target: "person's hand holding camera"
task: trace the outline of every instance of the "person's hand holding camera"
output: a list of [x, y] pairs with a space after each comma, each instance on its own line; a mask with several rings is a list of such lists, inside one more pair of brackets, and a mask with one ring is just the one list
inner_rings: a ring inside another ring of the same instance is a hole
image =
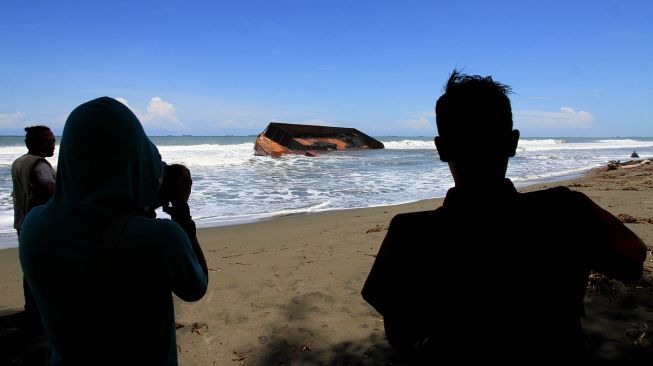
[[185, 219], [190, 218], [190, 211], [187, 203], [191, 192], [192, 180], [189, 169], [180, 164], [172, 164], [170, 165], [165, 165], [165, 173], [159, 196], [158, 203], [162, 206], [164, 212], [170, 214], [172, 219], [176, 221], [180, 219]]
[[191, 192], [192, 182], [191, 174], [188, 168], [180, 164], [172, 164], [167, 167], [162, 189], [166, 189], [166, 197], [168, 202], [175, 206], [181, 203], [187, 203]]

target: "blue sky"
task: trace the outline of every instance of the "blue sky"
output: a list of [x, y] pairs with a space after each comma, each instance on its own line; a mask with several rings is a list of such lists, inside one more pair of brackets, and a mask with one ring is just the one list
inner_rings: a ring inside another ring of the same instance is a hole
[[515, 125], [526, 136], [653, 136], [653, 2], [648, 0], [582, 1], [309, 1], [50, 1], [6, 0], [0, 13], [0, 134], [22, 135], [25, 125], [46, 124], [59, 134], [70, 111], [81, 103], [105, 95], [120, 99], [134, 110], [150, 135], [247, 135], [259, 133], [271, 121], [356, 127], [371, 135], [435, 136], [434, 105], [450, 72], [456, 66], [471, 74], [490, 75], [513, 88], [512, 102]]

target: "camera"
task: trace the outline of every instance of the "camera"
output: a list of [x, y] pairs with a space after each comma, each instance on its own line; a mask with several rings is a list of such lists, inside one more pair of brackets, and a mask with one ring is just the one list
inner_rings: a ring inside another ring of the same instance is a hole
[[161, 184], [157, 198], [155, 199], [154, 208], [167, 207], [172, 203], [183, 201], [184, 203], [187, 202], [190, 192], [192, 181], [189, 170], [184, 165], [178, 164], [168, 164], [163, 161], [164, 168], [164, 172], [162, 184]]

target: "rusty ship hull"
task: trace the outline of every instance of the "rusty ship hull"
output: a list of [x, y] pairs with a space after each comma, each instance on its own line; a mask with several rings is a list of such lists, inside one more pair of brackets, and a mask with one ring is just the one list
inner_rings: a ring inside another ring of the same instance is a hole
[[354, 128], [308, 125], [271, 122], [263, 132], [257, 136], [254, 148], [255, 155], [279, 157], [285, 154], [299, 154], [309, 156], [316, 156], [323, 152], [356, 149], [384, 149], [383, 143]]

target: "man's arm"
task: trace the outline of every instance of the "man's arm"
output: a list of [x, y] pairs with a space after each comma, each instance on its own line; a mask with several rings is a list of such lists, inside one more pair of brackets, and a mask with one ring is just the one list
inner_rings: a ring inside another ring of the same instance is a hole
[[173, 207], [163, 209], [171, 215], [171, 219], [182, 227], [182, 228], [186, 233], [191, 243], [192, 249], [196, 256], [200, 266], [208, 279], [208, 268], [205, 257], [202, 250], [196, 235], [196, 226], [190, 215], [190, 212], [188, 204], [184, 202], [173, 203]]
[[[183, 263], [181, 273], [195, 272], [192, 278], [200, 282], [193, 282], [196, 287], [190, 286], [186, 281], [178, 282], [173, 286], [173, 292], [180, 298], [185, 301], [196, 301], [202, 298], [207, 290], [208, 280], [208, 268], [206, 260], [196, 235], [196, 229], [195, 224], [191, 217], [188, 204], [192, 183], [190, 172], [187, 168], [181, 165], [175, 164], [170, 166], [166, 172], [168, 181], [168, 189], [165, 193], [172, 206], [164, 206], [163, 210], [171, 216], [172, 221], [176, 222], [183, 230], [190, 242], [192, 250], [194, 254], [194, 258], [187, 258], [190, 262], [190, 267], [184, 268]], [[196, 265], [199, 265], [202, 275], [197, 270]], [[189, 269], [194, 266], [196, 269]]]
[[192, 180], [190, 172], [184, 165], [174, 164], [169, 167], [172, 174], [168, 177], [169, 181], [170, 189], [168, 193], [172, 207], [163, 206], [163, 210], [167, 213], [171, 215], [171, 219], [181, 226], [187, 234], [192, 246], [194, 252], [203, 271], [208, 279], [208, 268], [205, 257], [202, 250], [196, 235], [196, 227], [194, 222], [191, 217], [188, 203], [192, 185]]
[[582, 193], [575, 192], [576, 198], [583, 201], [590, 208], [593, 217], [591, 230], [596, 230], [598, 245], [590, 248], [595, 268], [591, 268], [608, 276], [624, 282], [634, 282], [640, 279], [643, 271], [643, 263], [646, 257], [646, 246], [643, 241], [617, 218], [599, 206]]
[[[188, 231], [195, 229], [191, 219], [187, 221], [181, 220], [174, 224], [169, 221], [167, 227], [172, 230], [165, 233], [164, 241], [170, 242], [163, 251], [165, 258], [165, 266], [170, 282], [170, 289], [181, 299], [185, 301], [191, 302], [200, 300], [206, 293], [208, 285], [208, 273], [205, 260], [198, 242], [194, 235], [190, 235]], [[174, 217], [178, 218], [175, 212]]]
[[32, 195], [27, 203], [27, 213], [34, 207], [41, 205], [46, 204], [54, 192], [55, 179], [53, 175], [51, 166], [47, 163], [43, 161], [38, 161], [34, 166], [31, 173], [30, 180], [32, 187], [33, 194]]
[[427, 328], [424, 323], [424, 319], [419, 319], [421, 312], [415, 309], [414, 298], [406, 293], [411, 286], [410, 281], [419, 281], [419, 279], [411, 279], [404, 276], [408, 271], [402, 259], [406, 255], [400, 251], [407, 249], [396, 239], [402, 237], [401, 228], [395, 216], [391, 223], [362, 290], [362, 297], [379, 312], [383, 317], [386, 338], [393, 349], [403, 356], [407, 356], [414, 351], [416, 343], [424, 338]]

